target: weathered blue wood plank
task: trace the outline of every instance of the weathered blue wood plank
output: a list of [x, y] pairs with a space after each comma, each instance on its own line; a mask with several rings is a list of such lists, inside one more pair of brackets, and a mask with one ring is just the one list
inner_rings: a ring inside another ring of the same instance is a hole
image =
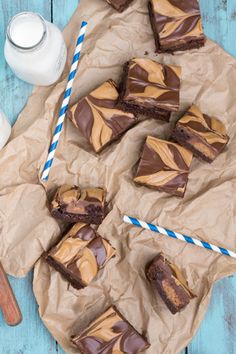
[[225, 37], [225, 46], [226, 50], [234, 56], [236, 56], [235, 36], [236, 34], [236, 2], [234, 1], [228, 0], [227, 3], [227, 10], [226, 21], [224, 25], [227, 29], [225, 31], [227, 35]]
[[227, 40], [230, 36], [228, 31], [227, 14], [227, 0], [200, 0], [202, 14], [205, 33], [212, 39], [215, 41], [228, 51], [231, 49], [228, 45], [229, 41]]
[[[235, 294], [236, 288], [236, 276], [222, 280], [216, 284], [213, 291], [212, 300], [205, 319], [202, 324], [197, 334], [188, 348], [188, 354], [232, 354], [236, 353], [236, 320], [235, 316], [236, 310]], [[227, 0], [201, 0], [201, 8], [203, 16], [205, 31], [208, 36], [217, 42], [227, 51], [232, 55], [236, 57], [236, 48], [235, 44], [236, 28], [236, 1]]]
[[53, 20], [54, 23], [61, 29], [63, 29], [66, 25], [70, 19], [78, 5], [79, 0], [72, 0], [68, 1], [62, 0], [52, 0]]
[[0, 103], [1, 109], [5, 111], [5, 112], [12, 124], [14, 123], [19, 113], [22, 109], [25, 104], [30, 93], [31, 93], [32, 87], [18, 79], [12, 72], [6, 63], [4, 57], [3, 52], [5, 37], [5, 33], [8, 22], [12, 16], [19, 12], [24, 11], [30, 11], [37, 12], [41, 13], [44, 17], [50, 21], [51, 17], [51, 5], [50, 0], [44, 1], [32, 0], [10, 1], [1, 0], [0, 3], [0, 90], [1, 98]]
[[32, 290], [32, 273], [25, 278], [20, 280], [10, 277], [10, 281], [20, 306], [23, 316], [23, 321], [18, 327], [9, 327], [4, 323], [1, 312], [0, 315], [0, 353], [3, 354], [56, 354], [56, 343], [42, 323], [38, 315], [38, 308], [36, 304]]
[[188, 354], [213, 354], [217, 353], [222, 354], [232, 354], [236, 353], [236, 301], [235, 297], [236, 289], [236, 276], [231, 278], [228, 278], [221, 281], [215, 285], [212, 298], [206, 317], [201, 326], [196, 336], [188, 348]]

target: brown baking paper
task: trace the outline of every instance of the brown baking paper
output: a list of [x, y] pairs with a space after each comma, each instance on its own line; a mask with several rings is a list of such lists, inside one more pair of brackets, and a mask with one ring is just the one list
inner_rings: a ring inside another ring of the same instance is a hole
[[[177, 353], [188, 344], [199, 326], [209, 303], [212, 286], [215, 281], [236, 272], [236, 260], [191, 245], [130, 226], [122, 223], [122, 215], [127, 214], [234, 250], [236, 246], [235, 233], [236, 146], [234, 142], [236, 129], [235, 123], [236, 111], [235, 97], [236, 61], [210, 40], [203, 49], [173, 55], [155, 55], [154, 42], [147, 12], [147, 3], [143, 0], [137, 0], [122, 14], [115, 12], [104, 0], [82, 0], [64, 33], [69, 52], [68, 63], [62, 78], [56, 85], [46, 88], [35, 88], [25, 108], [14, 127], [11, 142], [0, 153], [0, 258], [7, 272], [15, 276], [24, 276], [39, 258], [60, 236], [60, 227], [48, 212], [47, 195], [50, 199], [57, 186], [65, 183], [78, 184], [82, 186], [102, 186], [106, 188], [110, 211], [99, 229], [100, 234], [109, 240], [117, 250], [117, 255], [87, 288], [76, 292], [60, 275], [41, 260], [36, 265], [34, 279], [34, 289], [42, 319], [47, 327], [68, 354], [78, 352], [70, 343], [70, 336], [78, 332], [111, 304], [115, 304], [119, 310], [139, 332], [145, 334], [151, 345], [146, 354], [168, 354]], [[109, 78], [119, 80], [124, 62], [135, 56], [152, 58], [161, 62], [182, 65], [181, 112], [173, 116], [171, 125], [151, 119], [142, 122], [126, 133], [120, 141], [111, 145], [99, 155], [95, 154], [70, 121], [66, 121], [48, 183], [41, 185], [39, 179], [45, 160], [66, 82], [75, 42], [82, 19], [90, 21], [79, 68], [73, 89], [71, 104]], [[186, 194], [183, 200], [145, 187], [138, 187], [132, 182], [133, 168], [137, 161], [145, 138], [148, 134], [162, 138], [168, 138], [172, 124], [193, 101], [208, 115], [218, 116], [225, 124], [231, 139], [227, 148], [212, 165], [194, 159], [192, 166]], [[145, 277], [144, 270], [146, 264], [161, 250], [181, 268], [197, 298], [180, 314], [172, 315], [160, 299], [156, 298]]]

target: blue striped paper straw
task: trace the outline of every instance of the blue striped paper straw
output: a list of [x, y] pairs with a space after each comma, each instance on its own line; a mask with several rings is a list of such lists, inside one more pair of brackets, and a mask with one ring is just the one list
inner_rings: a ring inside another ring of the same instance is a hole
[[138, 227], [142, 228], [170, 237], [183, 241], [187, 243], [195, 245], [215, 252], [235, 258], [236, 258], [236, 253], [227, 249], [220, 247], [214, 245], [207, 242], [201, 241], [197, 239], [166, 229], [140, 220], [126, 215], [124, 215], [123, 220], [126, 223], [134, 225]]
[[83, 21], [81, 25], [80, 31], [75, 50], [67, 85], [59, 115], [56, 127], [53, 136], [49, 150], [47, 160], [44, 166], [41, 178], [43, 180], [48, 180], [49, 175], [53, 162], [54, 157], [63, 127], [66, 113], [68, 109], [70, 97], [71, 97], [72, 87], [76, 73], [80, 57], [82, 47], [87, 27], [87, 22]]

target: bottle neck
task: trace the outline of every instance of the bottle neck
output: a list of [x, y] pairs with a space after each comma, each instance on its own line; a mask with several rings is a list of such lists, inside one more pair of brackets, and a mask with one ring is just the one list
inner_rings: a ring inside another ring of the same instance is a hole
[[10, 22], [7, 29], [7, 39], [9, 43], [15, 50], [26, 53], [35, 51], [41, 48], [44, 44], [48, 35], [47, 25], [45, 20], [39, 14], [28, 12], [22, 12], [13, 17]]

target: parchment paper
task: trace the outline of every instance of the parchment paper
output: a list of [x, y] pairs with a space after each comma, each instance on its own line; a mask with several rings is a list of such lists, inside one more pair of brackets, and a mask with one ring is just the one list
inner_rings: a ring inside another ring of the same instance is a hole
[[[236, 246], [235, 233], [236, 202], [234, 196], [236, 184], [236, 165], [235, 128], [236, 106], [235, 101], [236, 61], [210, 40], [203, 49], [173, 55], [155, 55], [154, 50], [154, 41], [148, 18], [146, 0], [137, 0], [122, 14], [118, 14], [103, 0], [82, 0], [72, 19], [65, 30], [64, 35], [69, 51], [68, 64], [62, 78], [56, 85], [46, 88], [36, 88], [19, 118], [14, 128], [11, 142], [0, 154], [0, 259], [8, 273], [17, 276], [24, 276], [39, 258], [60, 236], [60, 229], [57, 223], [50, 215], [47, 208], [47, 194], [50, 198], [56, 187], [66, 182], [86, 186], [103, 186], [107, 189], [110, 211], [99, 229], [100, 234], [108, 239], [117, 250], [117, 257], [109, 262], [106, 267], [89, 287], [79, 291], [69, 287], [59, 274], [42, 261], [37, 262], [34, 278], [34, 290], [42, 319], [49, 330], [68, 353], [76, 353], [69, 341], [70, 336], [84, 327], [111, 304], [115, 304], [119, 310], [139, 332], [146, 335], [151, 345], [146, 354], [175, 354], [185, 347], [195, 333], [206, 311], [214, 281], [236, 272], [236, 261], [227, 257], [123, 224], [121, 216], [125, 213], [202, 239], [234, 250]], [[76, 39], [82, 19], [90, 21], [83, 54], [73, 89], [71, 104], [109, 78], [119, 80], [123, 63], [134, 56], [147, 57], [163, 62], [181, 65], [183, 70], [181, 93], [181, 112], [174, 116], [171, 124], [163, 123], [152, 119], [142, 122], [125, 134], [121, 141], [110, 146], [97, 157], [70, 121], [66, 121], [48, 184], [41, 186], [39, 178], [47, 153], [66, 81]], [[216, 116], [224, 121], [231, 139], [228, 147], [212, 165], [194, 159], [185, 198], [181, 199], [142, 187], [135, 186], [132, 180], [134, 166], [139, 157], [141, 147], [148, 134], [162, 138], [168, 138], [171, 126], [176, 119], [193, 101], [207, 114]], [[156, 299], [144, 275], [144, 266], [161, 250], [182, 269], [191, 287], [197, 296], [184, 312], [173, 316], [160, 299]]]

